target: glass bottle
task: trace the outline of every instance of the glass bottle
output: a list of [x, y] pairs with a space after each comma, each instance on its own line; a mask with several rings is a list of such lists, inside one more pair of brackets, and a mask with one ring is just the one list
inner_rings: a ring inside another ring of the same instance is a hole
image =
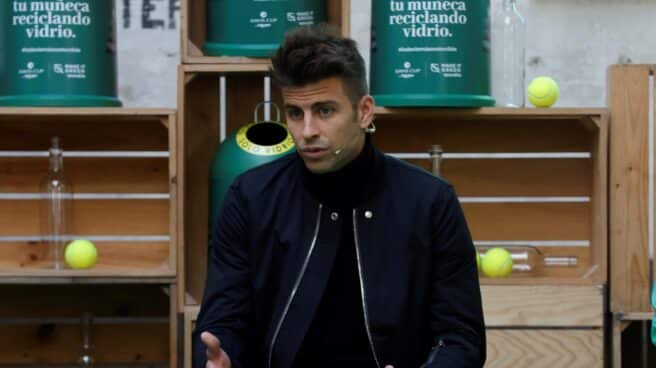
[[48, 171], [41, 181], [40, 186], [40, 223], [42, 238], [48, 249], [48, 264], [55, 269], [64, 269], [63, 254], [72, 218], [72, 201], [73, 193], [72, 186], [68, 180], [64, 175], [63, 164], [63, 150], [61, 149], [58, 137], [53, 137], [51, 146], [49, 150], [49, 166]]
[[81, 367], [89, 368], [94, 367], [95, 362], [94, 353], [94, 348], [92, 340], [92, 315], [88, 312], [83, 314], [82, 319], [81, 317], [82, 345], [80, 355], [78, 362]]
[[[576, 267], [578, 264], [578, 258], [575, 256], [562, 255], [564, 256], [547, 256], [537, 247], [527, 245], [502, 247], [510, 253], [512, 261], [512, 269], [510, 277], [519, 276], [543, 276], [545, 267]], [[476, 246], [482, 260], [488, 250], [495, 247], [489, 246]], [[481, 270], [480, 275], [486, 276]]]
[[492, 72], [492, 93], [498, 107], [524, 107], [525, 85], [525, 19], [519, 11], [517, 0], [499, 0], [492, 21], [491, 48]]

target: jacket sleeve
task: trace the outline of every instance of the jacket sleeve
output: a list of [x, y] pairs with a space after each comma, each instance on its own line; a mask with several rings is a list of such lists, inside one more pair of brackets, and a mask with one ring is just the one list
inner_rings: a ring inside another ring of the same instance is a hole
[[245, 206], [233, 184], [225, 195], [223, 205], [213, 230], [213, 234], [208, 253], [208, 266], [205, 290], [196, 326], [192, 336], [193, 368], [204, 368], [206, 364], [206, 348], [200, 339], [201, 332], [209, 331], [220, 339], [222, 347], [231, 359], [233, 368], [241, 368], [246, 355], [246, 337], [250, 322], [249, 317], [251, 309], [251, 291], [249, 279], [248, 236], [248, 219]]
[[450, 367], [467, 368], [482, 367], [486, 357], [485, 329], [475, 253], [475, 249], [460, 204], [453, 189], [450, 185], [433, 205], [432, 230], [433, 252], [431, 311], [430, 325], [433, 336], [433, 347], [424, 366], [428, 368], [445, 368]]

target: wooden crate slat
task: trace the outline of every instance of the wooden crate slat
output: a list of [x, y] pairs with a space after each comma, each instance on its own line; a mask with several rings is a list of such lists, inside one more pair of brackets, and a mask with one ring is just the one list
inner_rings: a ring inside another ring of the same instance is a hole
[[575, 326], [602, 327], [604, 319], [603, 302], [603, 288], [593, 286], [546, 286], [526, 285], [522, 286], [494, 285], [482, 285], [481, 290], [483, 301], [486, 326], [491, 327], [525, 326], [540, 327], [550, 326], [554, 327]]
[[[96, 265], [91, 269], [92, 273], [107, 272], [115, 272], [123, 270], [133, 270], [138, 273], [140, 269], [145, 270], [152, 269], [164, 271], [169, 269], [167, 262], [169, 257], [169, 244], [165, 242], [106, 242], [99, 241], [95, 242], [99, 255]], [[0, 259], [0, 275], [20, 274], [33, 271], [38, 272], [35, 268], [49, 267], [47, 260], [48, 251], [46, 245], [41, 243], [9, 242], [1, 242], [0, 251], [4, 255]]]
[[[580, 196], [590, 196], [592, 191], [591, 175], [592, 163], [589, 159], [444, 159], [441, 163], [441, 175], [456, 188], [459, 196]], [[430, 159], [413, 159], [407, 161], [428, 171], [432, 170]]]
[[[77, 235], [169, 235], [169, 225], [168, 200], [132, 199], [102, 200], [73, 200], [73, 223], [70, 232]], [[15, 215], [0, 218], [0, 227], [4, 236], [40, 235], [39, 222], [39, 200], [1, 200], [0, 205], [1, 210]]]
[[[0, 336], [0, 361], [4, 364], [64, 364], [75, 365], [79, 357], [81, 345], [81, 333], [79, 325], [38, 325], [34, 326], [2, 326], [3, 332]], [[169, 324], [135, 324], [133, 325], [93, 325], [93, 335], [96, 364], [111, 363], [169, 362]]]
[[[64, 173], [73, 185], [75, 193], [168, 193], [169, 189], [168, 176], [168, 158], [136, 158], [132, 159], [116, 158], [99, 159], [79, 158], [64, 158]], [[0, 181], [0, 193], [37, 193], [39, 189], [39, 183], [48, 171], [48, 158], [0, 158], [0, 173], [4, 180]]]
[[4, 150], [48, 150], [53, 135], [60, 137], [61, 146], [66, 151], [83, 150], [151, 151], [155, 150], [168, 151], [167, 129], [162, 125], [159, 119], [143, 120], [138, 120], [128, 123], [110, 120], [108, 116], [100, 119], [87, 116], [56, 116], [48, 119], [42, 116], [20, 117], [13, 116], [7, 117], [0, 115], [0, 129], [4, 132], [0, 136], [0, 147]]
[[564, 330], [487, 330], [487, 357], [486, 368], [528, 367], [537, 368], [569, 367], [576, 368], [600, 368], [604, 366], [604, 344], [603, 331], [599, 329], [589, 330]]
[[376, 120], [377, 131], [373, 140], [381, 150], [389, 153], [418, 152], [424, 153], [429, 151], [431, 146], [437, 144], [441, 145], [445, 153], [513, 152], [590, 152], [592, 145], [590, 134], [577, 119], [551, 119], [542, 118], [534, 120], [524, 119], [491, 120], [459, 117], [455, 118], [443, 117], [436, 113], [434, 117], [420, 117], [415, 119], [399, 120], [391, 116], [379, 116]]
[[[28, 318], [58, 317], [63, 318], [79, 318], [84, 312], [91, 311], [95, 316], [138, 317], [159, 316], [164, 317], [168, 316], [169, 298], [159, 286], [147, 285], [1, 285], [0, 290], [3, 296], [3, 303], [0, 303], [0, 318], [4, 319], [13, 317]], [[37, 294], [41, 302], [35, 302]]]
[[649, 65], [616, 65], [609, 68], [609, 94], [608, 101], [612, 114], [612, 136], [610, 142], [610, 182], [609, 186], [610, 198], [610, 247], [611, 311], [627, 313], [652, 311], [649, 301], [649, 288], [651, 276], [649, 272], [649, 244], [648, 240], [649, 218], [648, 207], [649, 195], [648, 191], [649, 159], [648, 154], [649, 102], [649, 76], [652, 69]]
[[584, 203], [463, 203], [462, 206], [473, 238], [480, 240], [590, 240], [590, 203]]

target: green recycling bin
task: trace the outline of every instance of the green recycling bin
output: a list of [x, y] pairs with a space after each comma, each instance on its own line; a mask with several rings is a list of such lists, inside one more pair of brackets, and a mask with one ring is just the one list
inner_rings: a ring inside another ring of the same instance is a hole
[[225, 195], [235, 178], [247, 170], [278, 159], [288, 154], [295, 152], [295, 145], [286, 125], [280, 122], [280, 112], [276, 105], [277, 117], [274, 121], [258, 121], [257, 112], [266, 103], [259, 103], [255, 110], [255, 117], [253, 122], [243, 126], [234, 133], [230, 134], [219, 146], [216, 152], [211, 166], [210, 191], [209, 230], [212, 235], [212, 229]]
[[121, 102], [117, 98], [114, 0], [2, 0], [0, 4], [0, 106], [120, 106]]
[[326, 9], [325, 0], [207, 0], [207, 40], [203, 48], [205, 55], [221, 56], [269, 57], [278, 47], [286, 32], [291, 29], [300, 26], [307, 26], [324, 22], [326, 18]]
[[413, 106], [467, 107], [494, 106], [494, 101], [490, 96], [489, 7], [489, 0], [448, 1], [375, 0], [372, 8], [371, 91], [377, 105], [394, 107]]

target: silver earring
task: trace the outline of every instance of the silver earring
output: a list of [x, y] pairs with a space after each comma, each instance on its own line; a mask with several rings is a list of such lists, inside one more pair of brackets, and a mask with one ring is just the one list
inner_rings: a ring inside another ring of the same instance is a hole
[[372, 134], [376, 132], [376, 127], [373, 121], [372, 121], [368, 127], [364, 128], [364, 132], [367, 133]]

